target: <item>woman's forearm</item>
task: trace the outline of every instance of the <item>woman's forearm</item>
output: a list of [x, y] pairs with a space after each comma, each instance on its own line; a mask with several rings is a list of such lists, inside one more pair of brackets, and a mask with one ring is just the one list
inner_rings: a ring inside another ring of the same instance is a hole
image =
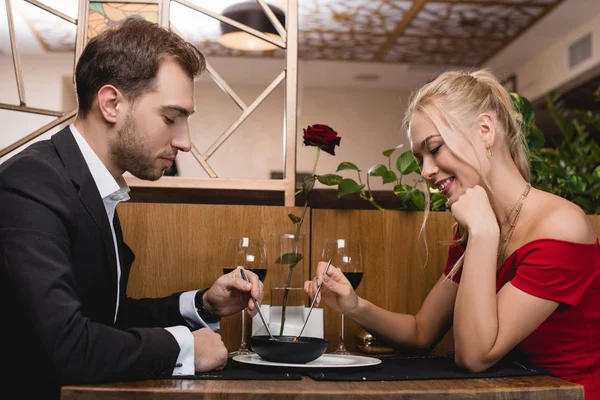
[[359, 298], [359, 306], [352, 312], [346, 314], [370, 333], [379, 339], [391, 344], [410, 347], [421, 348], [422, 344], [419, 341], [416, 317], [413, 315], [396, 313], [385, 310], [377, 306], [366, 300]]
[[460, 365], [473, 370], [485, 370], [494, 363], [488, 356], [496, 341], [498, 333], [498, 315], [496, 291], [496, 267], [499, 236], [498, 231], [492, 231], [469, 235], [469, 243], [466, 250], [461, 279], [457, 295], [454, 314], [454, 336], [456, 359]]
[[351, 312], [346, 314], [371, 334], [395, 347], [408, 347], [416, 349], [430, 349], [439, 341], [451, 326], [454, 304], [456, 296], [457, 284], [442, 277], [430, 292], [416, 315], [397, 313], [385, 310], [359, 297], [358, 306]]

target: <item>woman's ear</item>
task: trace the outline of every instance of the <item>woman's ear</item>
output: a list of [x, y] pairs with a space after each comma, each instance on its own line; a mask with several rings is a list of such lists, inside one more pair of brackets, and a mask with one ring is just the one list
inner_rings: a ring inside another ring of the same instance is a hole
[[104, 119], [109, 123], [114, 124], [117, 122], [117, 117], [119, 110], [118, 111], [119, 104], [123, 99], [122, 95], [118, 89], [112, 85], [107, 84], [101, 87], [98, 92], [97, 98], [99, 110]]
[[493, 147], [495, 139], [495, 120], [492, 114], [486, 113], [482, 113], [479, 117], [477, 121], [477, 132], [484, 145], [487, 151]]

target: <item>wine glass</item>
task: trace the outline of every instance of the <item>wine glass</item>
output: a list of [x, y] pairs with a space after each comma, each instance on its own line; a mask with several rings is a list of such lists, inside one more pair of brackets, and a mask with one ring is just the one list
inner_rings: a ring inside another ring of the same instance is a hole
[[[226, 257], [226, 266], [222, 269], [225, 274], [231, 272], [240, 266], [247, 270], [254, 272], [263, 283], [266, 277], [267, 271], [267, 254], [266, 245], [262, 238], [248, 237], [231, 237], [228, 242]], [[242, 317], [242, 323], [241, 342], [238, 350], [229, 353], [229, 357], [240, 355], [252, 354], [248, 347], [246, 340], [246, 309], [241, 311]]]
[[[339, 238], [341, 239], [327, 239], [324, 244], [322, 251], [322, 260], [327, 260], [332, 259], [332, 265], [339, 268], [350, 282], [355, 291], [363, 278], [362, 251], [360, 241], [353, 239]], [[346, 348], [344, 341], [344, 315], [342, 312], [341, 317], [341, 325], [339, 335], [339, 342], [337, 347], [333, 354], [352, 354]]]

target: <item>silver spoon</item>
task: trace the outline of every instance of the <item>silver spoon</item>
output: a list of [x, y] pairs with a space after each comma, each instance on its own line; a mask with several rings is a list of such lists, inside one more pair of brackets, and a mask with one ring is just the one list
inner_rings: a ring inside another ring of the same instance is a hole
[[[296, 342], [303, 332], [306, 326], [311, 313], [318, 297], [321, 288], [323, 284], [323, 282], [321, 282], [317, 289], [316, 293], [311, 304], [308, 314], [300, 332], [297, 336], [293, 338], [292, 342]], [[326, 276], [328, 268], [331, 265], [332, 259], [329, 259], [328, 263], [324, 272], [324, 276]]]
[[[272, 341], [273, 340], [277, 340], [272, 334], [265, 320], [263, 315], [259, 304], [258, 301], [251, 296], [251, 298], [255, 306], [258, 311], [258, 313]], [[239, 266], [240, 272], [242, 276], [242, 277], [245, 281], [249, 282], [249, 280], [247, 276], [243, 267]]]

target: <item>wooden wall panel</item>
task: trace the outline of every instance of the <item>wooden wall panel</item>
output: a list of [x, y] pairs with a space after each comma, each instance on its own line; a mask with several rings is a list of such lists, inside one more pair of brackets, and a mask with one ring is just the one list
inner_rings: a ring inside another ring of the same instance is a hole
[[[270, 234], [292, 233], [295, 227], [287, 216], [294, 209], [282, 207], [139, 203], [120, 203], [118, 209], [125, 240], [136, 254], [127, 293], [134, 298], [144, 297], [165, 296], [173, 292], [197, 289], [210, 286], [222, 273], [228, 238], [234, 236], [259, 236], [268, 242], [268, 258], [273, 262], [278, 256], [271, 251]], [[222, 318], [220, 332], [229, 351], [237, 350], [240, 343], [241, 321], [241, 314]], [[265, 303], [269, 303], [269, 285], [277, 269], [282, 269], [281, 265], [270, 263], [265, 283]], [[304, 279], [308, 278], [308, 262], [301, 266], [293, 273], [301, 273]], [[308, 217], [303, 225], [303, 232], [308, 238], [310, 219]], [[250, 319], [247, 318], [247, 326], [249, 334]]]
[[[316, 266], [320, 258], [320, 249], [326, 238], [339, 238], [344, 237], [362, 240], [363, 245], [364, 273], [363, 280], [357, 290], [358, 295], [385, 309], [397, 312], [413, 314], [417, 312], [428, 293], [443, 272], [447, 255], [448, 246], [445, 242], [451, 239], [454, 220], [449, 212], [434, 212], [429, 214], [426, 229], [428, 251], [425, 250], [424, 241], [418, 234], [423, 220], [424, 212], [409, 212], [366, 210], [334, 210], [312, 209], [312, 257], [311, 266]], [[325, 307], [324, 311], [325, 325], [325, 334], [330, 343], [327, 351], [333, 351], [337, 345], [340, 322], [339, 316]], [[345, 342], [349, 351], [356, 351], [357, 336], [365, 332], [357, 324], [346, 318]], [[448, 354], [453, 352], [452, 329], [432, 352], [439, 354]], [[600, 236], [600, 215], [590, 215], [590, 220], [599, 238]], [[424, 266], [426, 254], [429, 258]]]
[[589, 216], [592, 226], [594, 229], [596, 233], [597, 237], [599, 237], [600, 239], [600, 215], [589, 215]]
[[[349, 238], [361, 240], [363, 245], [364, 277], [357, 291], [360, 296], [383, 308], [396, 312], [409, 313], [416, 313], [430, 290], [442, 273], [445, 264], [448, 246], [439, 243], [451, 239], [452, 235], [453, 218], [449, 212], [435, 212], [429, 214], [426, 233], [429, 252], [426, 253], [423, 238], [419, 236], [424, 214], [420, 212], [381, 211], [375, 210], [330, 210], [312, 209], [312, 240], [313, 246], [311, 266], [315, 266], [319, 260], [321, 246], [327, 238]], [[340, 318], [325, 306], [325, 334], [330, 342], [328, 351], [332, 351], [337, 345], [337, 334], [340, 324]], [[348, 350], [352, 351], [356, 350], [356, 336], [362, 329], [352, 321], [346, 318], [345, 341]], [[452, 351], [451, 337], [447, 335], [436, 349], [437, 353], [448, 353]]]
[[[272, 234], [292, 233], [294, 227], [287, 215], [294, 209], [277, 206], [256, 206], [138, 203], [120, 203], [118, 209], [126, 241], [136, 254], [128, 290], [131, 297], [164, 296], [173, 292], [208, 287], [222, 274], [227, 241], [230, 236], [258, 236], [267, 241], [270, 261], [265, 286], [265, 304], [269, 304], [269, 287], [282, 267], [273, 263], [278, 255], [273, 250]], [[359, 295], [384, 308], [397, 312], [416, 313], [433, 285], [442, 273], [447, 253], [447, 245], [442, 242], [451, 239], [453, 222], [451, 214], [446, 212], [430, 213], [426, 231], [429, 250], [426, 254], [423, 240], [419, 235], [424, 213], [369, 210], [337, 210], [313, 209], [304, 223], [303, 234], [310, 239], [310, 248], [305, 249], [308, 262], [297, 269], [306, 280], [314, 275], [309, 271], [319, 262], [321, 248], [325, 239], [344, 237], [359, 239], [363, 242], [365, 268], [364, 278], [357, 291]], [[229, 351], [237, 350], [240, 341], [241, 319], [240, 314], [223, 318], [220, 332]], [[339, 315], [325, 308], [325, 335], [330, 341], [329, 352], [336, 346], [340, 320]], [[346, 343], [349, 350], [356, 350], [356, 336], [363, 330], [347, 318], [346, 331]], [[453, 352], [453, 343], [450, 331], [434, 351], [443, 354]], [[600, 235], [600, 216], [589, 216], [599, 237]]]

